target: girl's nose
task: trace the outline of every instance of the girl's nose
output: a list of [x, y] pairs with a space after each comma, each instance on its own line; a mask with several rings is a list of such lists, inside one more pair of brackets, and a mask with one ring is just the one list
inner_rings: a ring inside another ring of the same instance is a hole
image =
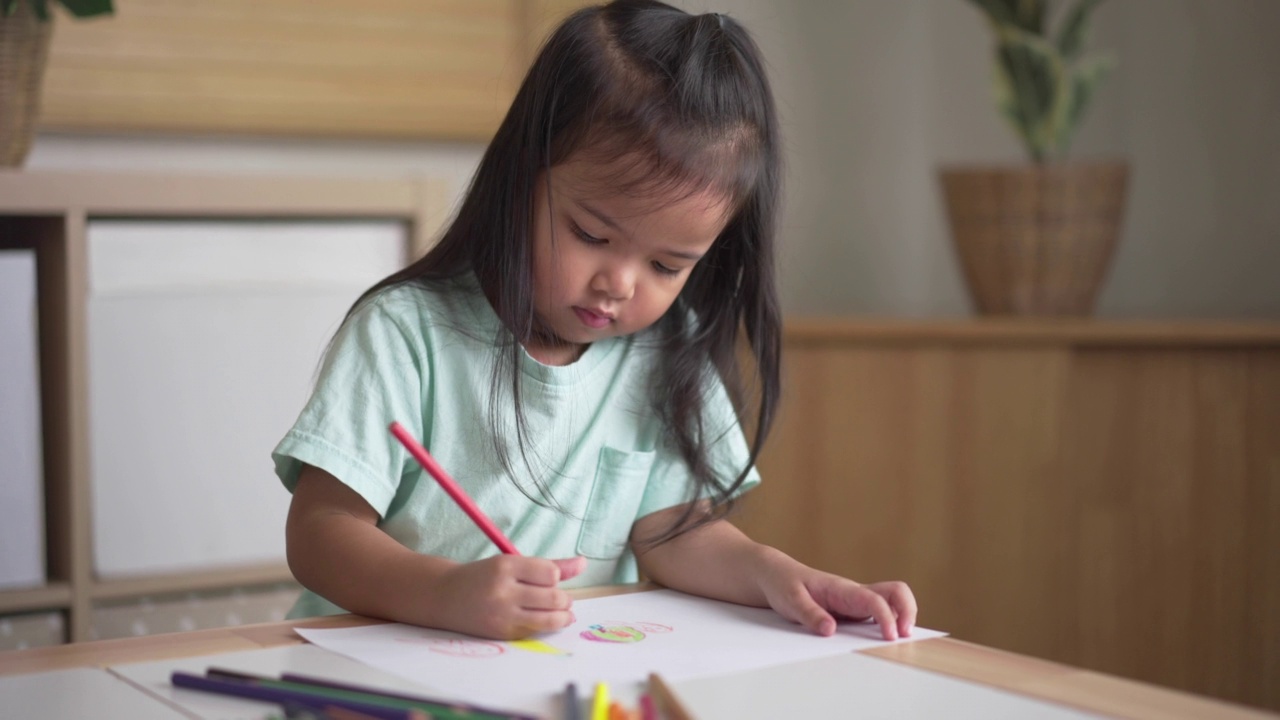
[[595, 291], [603, 293], [613, 300], [622, 301], [630, 299], [634, 295], [635, 283], [634, 275], [627, 267], [615, 267], [601, 268], [596, 274], [592, 283], [592, 287]]

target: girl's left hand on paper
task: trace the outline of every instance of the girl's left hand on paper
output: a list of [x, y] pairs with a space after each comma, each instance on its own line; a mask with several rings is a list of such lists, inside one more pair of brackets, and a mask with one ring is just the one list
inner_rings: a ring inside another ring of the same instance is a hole
[[827, 636], [834, 634], [838, 619], [864, 620], [871, 619], [877, 621], [886, 642], [908, 636], [915, 624], [917, 607], [914, 595], [906, 583], [897, 581], [879, 582], [864, 585], [842, 577], [810, 568], [789, 558], [781, 562], [769, 563], [758, 577], [760, 587], [771, 607], [781, 615], [820, 635]]

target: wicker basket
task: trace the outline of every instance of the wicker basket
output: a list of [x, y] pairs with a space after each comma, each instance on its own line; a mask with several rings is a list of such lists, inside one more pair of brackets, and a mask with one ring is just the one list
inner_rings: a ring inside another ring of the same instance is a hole
[[33, 139], [38, 113], [42, 79], [47, 59], [52, 23], [38, 21], [28, 2], [17, 2], [13, 15], [5, 16], [0, 12], [0, 166], [19, 167], [24, 163]]
[[1128, 164], [1121, 162], [995, 168], [948, 168], [940, 172], [952, 233], [974, 303], [980, 313], [1024, 315], [1091, 315], [1111, 261], [1122, 222], [1128, 178]]

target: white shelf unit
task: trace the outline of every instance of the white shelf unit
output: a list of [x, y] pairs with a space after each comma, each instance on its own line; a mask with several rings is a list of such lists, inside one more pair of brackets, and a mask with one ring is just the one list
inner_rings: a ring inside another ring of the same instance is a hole
[[90, 225], [96, 220], [236, 221], [391, 221], [404, 224], [410, 256], [419, 256], [429, 245], [449, 212], [450, 183], [441, 179], [334, 179], [133, 174], [95, 174], [0, 171], [0, 247], [34, 247], [37, 257], [41, 417], [42, 429], [46, 582], [38, 587], [0, 590], [0, 616], [31, 612], [64, 612], [70, 642], [90, 639], [90, 617], [95, 603], [161, 594], [226, 589], [292, 580], [283, 562], [251, 562], [195, 571], [159, 569], [123, 576], [101, 577], [95, 572], [93, 438], [89, 308], [91, 299], [88, 239]]

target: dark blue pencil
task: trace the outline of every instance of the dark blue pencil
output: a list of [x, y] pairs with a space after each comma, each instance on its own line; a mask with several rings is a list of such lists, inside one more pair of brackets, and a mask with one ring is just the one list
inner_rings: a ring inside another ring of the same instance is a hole
[[315, 694], [275, 687], [269, 687], [248, 682], [207, 678], [175, 670], [171, 675], [171, 682], [174, 686], [217, 694], [259, 700], [284, 706], [289, 705], [317, 709], [336, 707], [355, 711], [380, 720], [413, 720], [421, 715], [412, 709], [391, 707], [330, 697], [321, 697]]
[[581, 708], [577, 689], [575, 683], [571, 682], [566, 685], [564, 697], [565, 713], [566, 720], [581, 720]]
[[378, 705], [401, 708], [410, 707], [425, 711], [438, 720], [539, 720], [533, 716], [446, 700], [438, 700], [415, 695], [402, 694], [351, 684], [340, 683], [326, 679], [283, 673], [280, 679], [210, 666], [205, 673], [210, 677], [261, 684], [265, 686], [312, 693], [326, 697], [334, 697]]

